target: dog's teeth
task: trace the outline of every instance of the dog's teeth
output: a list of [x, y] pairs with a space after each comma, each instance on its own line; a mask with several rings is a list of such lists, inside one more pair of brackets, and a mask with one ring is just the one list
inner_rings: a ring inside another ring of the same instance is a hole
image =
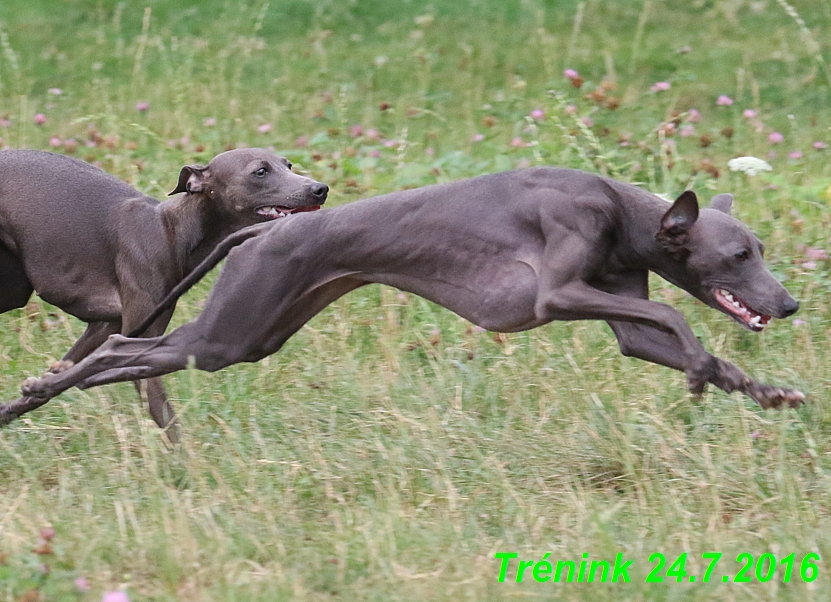
[[737, 301], [733, 301], [732, 303], [735, 308], [741, 308], [741, 304]]

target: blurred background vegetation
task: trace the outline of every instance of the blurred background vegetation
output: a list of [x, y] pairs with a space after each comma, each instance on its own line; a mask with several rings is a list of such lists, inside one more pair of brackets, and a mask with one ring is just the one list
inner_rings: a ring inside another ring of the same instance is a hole
[[[614, 176], [670, 196], [692, 186], [702, 199], [729, 190], [737, 196], [735, 212], [765, 240], [770, 266], [802, 303], [801, 313], [755, 336], [656, 278], [651, 295], [682, 310], [705, 346], [764, 380], [804, 389], [810, 404], [797, 411], [763, 412], [745, 398], [712, 391], [698, 401], [686, 395], [683, 375], [621, 356], [607, 326], [593, 323], [555, 324], [527, 333], [495, 336], [413, 295], [375, 286], [349, 294], [319, 315], [278, 354], [258, 364], [235, 366], [214, 374], [187, 372], [165, 378], [184, 420], [185, 442], [171, 450], [127, 384], [67, 393], [0, 432], [0, 600], [99, 600], [103, 591], [124, 589], [132, 600], [500, 600], [516, 596], [546, 599], [825, 599], [831, 583], [829, 524], [831, 453], [831, 313], [829, 117], [831, 3], [773, 0], [620, 1], [461, 0], [426, 3], [371, 0], [148, 2], [5, 2], [0, 13], [0, 136], [3, 148], [30, 147], [65, 153], [93, 162], [159, 199], [174, 187], [179, 168], [241, 145], [270, 147], [331, 188], [330, 205], [391, 191], [535, 164], [570, 166]], [[82, 332], [82, 324], [35, 298], [27, 307], [0, 317], [0, 393], [11, 400], [25, 376], [41, 374]], [[618, 552], [635, 561], [630, 585], [499, 583], [495, 551], [517, 551], [521, 558], [613, 558]], [[817, 581], [721, 583], [720, 575], [736, 576], [738, 552], [822, 554]], [[703, 575], [703, 551], [724, 551], [714, 584], [644, 584], [650, 553], [689, 554], [687, 572]], [[727, 160], [745, 154], [768, 160], [773, 170], [755, 177], [728, 171]], [[210, 286], [210, 278], [179, 303], [176, 324], [196, 316]]]

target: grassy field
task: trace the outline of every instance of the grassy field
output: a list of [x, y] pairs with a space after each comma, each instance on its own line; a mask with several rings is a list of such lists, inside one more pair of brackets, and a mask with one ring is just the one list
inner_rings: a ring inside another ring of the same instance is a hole
[[[828, 600], [831, 587], [831, 394], [831, 163], [831, 3], [802, 0], [589, 1], [519, 0], [437, 0], [431, 4], [374, 0], [173, 1], [31, 0], [5, 3], [0, 14], [0, 136], [3, 148], [46, 148], [94, 162], [149, 194], [163, 199], [182, 167], [238, 145], [271, 147], [332, 189], [330, 205], [395, 190], [535, 164], [571, 166], [636, 182], [657, 193], [675, 195], [690, 186], [703, 198], [729, 190], [737, 196], [734, 212], [764, 239], [771, 268], [803, 306], [797, 315], [754, 335], [655, 277], [651, 295], [680, 309], [709, 350], [736, 363], [757, 378], [805, 390], [810, 402], [799, 410], [764, 412], [745, 397], [710, 391], [697, 401], [687, 394], [682, 374], [621, 356], [609, 328], [599, 323], [554, 324], [526, 333], [494, 336], [417, 297], [375, 285], [355, 292], [329, 307], [270, 359], [209, 374], [190, 370], [165, 378], [183, 420], [184, 442], [173, 450], [150, 420], [130, 384], [69, 392], [0, 431], [0, 601], [100, 600], [104, 591], [124, 590], [131, 600], [597, 600]], [[27, 307], [0, 317], [0, 395], [12, 400], [25, 376], [41, 374], [83, 331], [82, 323], [35, 298]], [[496, 552], [517, 552], [519, 560], [614, 559], [618, 553], [632, 562], [629, 583], [536, 583], [529, 568], [522, 583], [513, 583], [517, 561], [502, 584]], [[783, 583], [783, 564], [768, 582], [733, 583], [741, 553], [796, 557], [791, 583]], [[645, 583], [657, 551], [671, 562], [687, 552], [686, 572], [698, 581]], [[767, 159], [773, 170], [753, 178], [727, 170], [728, 159], [745, 155]], [[179, 302], [175, 324], [197, 316], [213, 277]], [[804, 583], [798, 564], [809, 551], [820, 554], [815, 581]], [[700, 583], [712, 551], [724, 553], [710, 583]]]

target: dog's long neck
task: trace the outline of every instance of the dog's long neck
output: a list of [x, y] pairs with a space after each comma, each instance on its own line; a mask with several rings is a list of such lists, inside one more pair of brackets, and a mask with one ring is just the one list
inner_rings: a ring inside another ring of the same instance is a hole
[[640, 190], [638, 195], [627, 195], [623, 207], [624, 217], [620, 223], [627, 249], [624, 253], [624, 265], [636, 268], [646, 268], [673, 283], [684, 288], [684, 282], [688, 276], [684, 261], [676, 257], [657, 241], [656, 236], [660, 228], [661, 220], [671, 205], [651, 194]]
[[183, 193], [161, 204], [161, 215], [167, 235], [167, 240], [176, 264], [181, 267], [183, 275], [188, 273], [205, 258], [216, 245], [231, 232], [220, 213], [212, 209], [216, 203], [204, 198], [199, 194]]

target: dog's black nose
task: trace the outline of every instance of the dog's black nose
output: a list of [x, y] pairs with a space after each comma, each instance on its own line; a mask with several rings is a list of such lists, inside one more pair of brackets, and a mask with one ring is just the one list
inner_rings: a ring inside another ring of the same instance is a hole
[[329, 189], [329, 188], [326, 184], [320, 183], [314, 183], [310, 188], [311, 193], [318, 199], [322, 201], [326, 199]]
[[789, 298], [783, 305], [783, 309], [785, 317], [790, 316], [797, 312], [799, 308], [799, 304], [795, 299]]

